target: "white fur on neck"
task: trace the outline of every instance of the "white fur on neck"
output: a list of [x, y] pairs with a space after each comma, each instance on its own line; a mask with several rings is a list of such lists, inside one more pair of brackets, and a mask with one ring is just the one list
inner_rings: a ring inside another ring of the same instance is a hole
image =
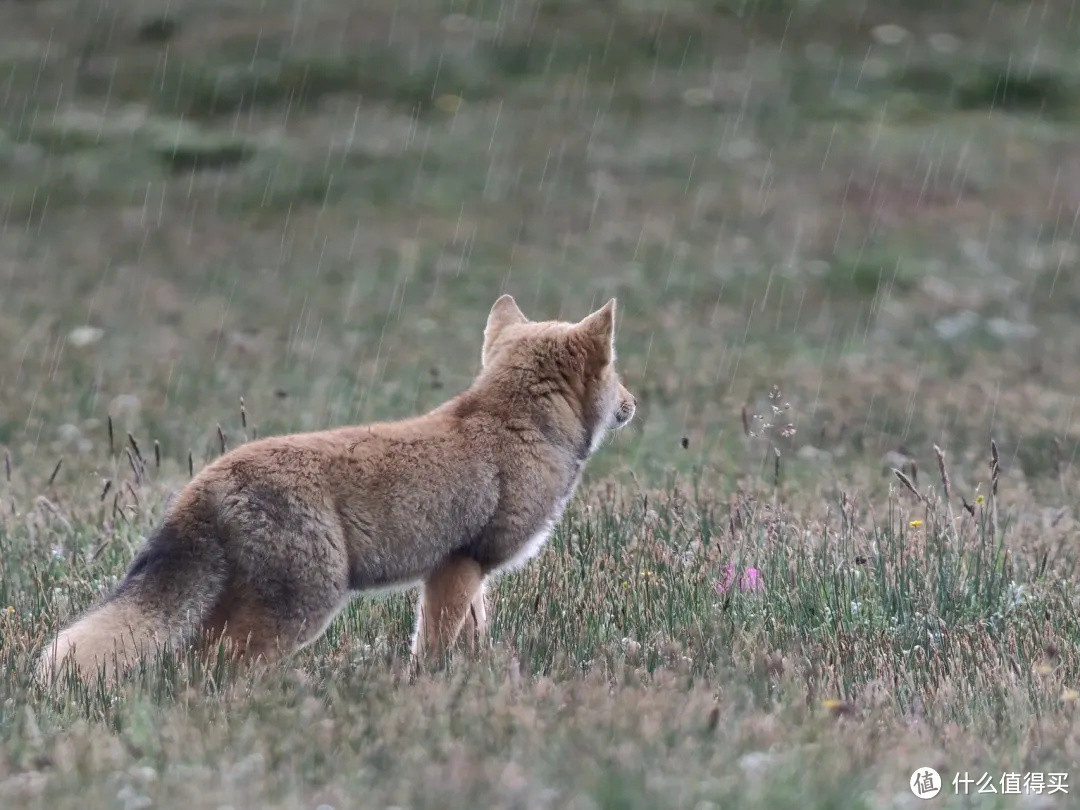
[[499, 567], [499, 572], [509, 571], [520, 567], [526, 562], [538, 554], [550, 536], [555, 526], [561, 518], [566, 506], [576, 489], [580, 481], [582, 465], [580, 465], [572, 483], [563, 497], [558, 500], [550, 516], [511, 559]]

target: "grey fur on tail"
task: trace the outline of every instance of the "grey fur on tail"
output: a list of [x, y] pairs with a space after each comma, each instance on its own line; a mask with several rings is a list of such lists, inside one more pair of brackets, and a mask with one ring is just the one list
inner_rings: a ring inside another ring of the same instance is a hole
[[124, 579], [104, 601], [64, 629], [46, 647], [38, 663], [38, 676], [47, 683], [52, 682], [70, 655], [81, 677], [93, 677], [103, 669], [110, 679], [137, 657], [164, 643], [184, 640], [199, 632], [225, 589], [228, 573], [224, 550], [216, 535], [206, 531], [206, 526], [181, 526], [167, 520], [153, 531], [133, 561]]

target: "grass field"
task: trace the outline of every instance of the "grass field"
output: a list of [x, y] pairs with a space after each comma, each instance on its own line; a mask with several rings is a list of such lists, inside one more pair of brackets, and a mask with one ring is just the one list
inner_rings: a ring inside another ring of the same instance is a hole
[[[0, 5], [0, 723], [0, 808], [33, 808], [883, 808], [923, 806], [908, 786], [915, 769], [937, 768], [945, 788], [927, 807], [1080, 807], [1080, 501], [1076, 455], [1080, 445], [1080, 139], [1080, 10], [1071, 2], [930, 3], [829, 0], [358, 0], [352, 3], [38, 0]], [[581, 490], [540, 558], [495, 585], [492, 649], [410, 677], [411, 595], [355, 600], [318, 643], [266, 673], [168, 650], [117, 685], [40, 690], [31, 661], [49, 633], [116, 583], [171, 493], [226, 446], [260, 435], [416, 414], [465, 387], [476, 370], [486, 310], [507, 290], [531, 317], [576, 319], [617, 295], [620, 370], [640, 402], [636, 421], [591, 461]], [[1003, 794], [1005, 774], [1018, 774], [1020, 795]], [[1052, 774], [1067, 774], [1068, 792], [1051, 792]]]

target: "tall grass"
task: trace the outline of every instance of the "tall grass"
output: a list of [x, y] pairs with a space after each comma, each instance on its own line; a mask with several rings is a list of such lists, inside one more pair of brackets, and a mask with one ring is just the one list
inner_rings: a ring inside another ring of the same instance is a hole
[[[954, 511], [944, 494], [924, 493], [905, 475], [880, 503], [823, 490], [793, 503], [768, 475], [722, 496], [716, 473], [704, 470], [659, 492], [608, 484], [589, 487], [558, 528], [539, 561], [499, 580], [493, 594], [492, 646], [475, 659], [458, 652], [442, 666], [415, 673], [407, 665], [412, 596], [355, 600], [319, 642], [279, 667], [237, 667], [219, 647], [165, 649], [139, 663], [117, 686], [69, 680], [47, 694], [32, 680], [32, 657], [48, 633], [115, 583], [159, 509], [163, 488], [135, 462], [127, 467], [126, 507], [53, 491], [54, 500], [28, 498], [16, 480], [16, 509], [0, 521], [0, 650], [0, 722], [8, 791], [66, 807], [76, 775], [99, 800], [114, 788], [117, 763], [157, 774], [134, 794], [174, 802], [156, 780], [175, 790], [188, 766], [200, 768], [209, 785], [200, 797], [237, 796], [236, 772], [251, 768], [259, 803], [362, 789], [384, 797], [410, 794], [420, 807], [435, 801], [411, 768], [454, 774], [453, 799], [500, 802], [509, 779], [529, 804], [579, 795], [605, 807], [687, 806], [744, 795], [747, 806], [783, 806], [810, 786], [810, 807], [867, 806], [864, 793], [901, 779], [908, 764], [888, 760], [894, 746], [935, 757], [938, 744], [996, 768], [1065, 766], [1078, 670], [1077, 624], [1072, 616], [1074, 552], [1048, 562], [1038, 549], [1011, 540], [1009, 511], [998, 512], [995, 489]], [[725, 576], [726, 565], [735, 573], [754, 568], [762, 588]], [[752, 774], [756, 756], [776, 771], [768, 781]], [[840, 777], [864, 786], [864, 792], [838, 793]], [[105, 765], [92, 751], [122, 741]], [[253, 747], [259, 767], [239, 755], [237, 745]], [[27, 770], [49, 774], [28, 783]]]

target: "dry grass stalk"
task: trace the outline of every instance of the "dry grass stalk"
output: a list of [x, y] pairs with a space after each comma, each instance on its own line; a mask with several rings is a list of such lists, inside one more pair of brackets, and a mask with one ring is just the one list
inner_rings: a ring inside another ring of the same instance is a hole
[[991, 438], [990, 443], [991, 457], [990, 461], [991, 477], [991, 491], [989, 500], [990, 504], [991, 520], [991, 526], [995, 537], [998, 536], [998, 507], [997, 503], [998, 485], [1000, 474], [1000, 456], [995, 440]]
[[189, 478], [194, 476], [193, 469], [193, 455], [190, 449], [188, 453], [187, 459], [189, 474]]
[[102, 491], [99, 500], [103, 503], [112, 486], [112, 479], [105, 479], [104, 482]]
[[4, 456], [5, 477], [7, 482], [9, 485], [11, 481], [12, 467], [10, 451], [5, 447]]
[[226, 436], [220, 424], [217, 424], [217, 432], [219, 440], [220, 446], [220, 452], [223, 456], [226, 452], [227, 447]]
[[945, 500], [947, 516], [950, 527], [953, 526], [955, 518], [951, 502], [952, 490], [951, 482], [945, 461], [945, 453], [937, 444], [933, 444], [933, 449], [936, 457]]
[[129, 461], [130, 466], [133, 472], [137, 484], [141, 484], [141, 472], [139, 463], [136, 461], [135, 457], [129, 449], [125, 447], [125, 453]]
[[90, 557], [91, 561], [96, 561], [109, 545], [112, 538], [109, 537], [104, 540], [95, 548]]
[[129, 443], [135, 454], [141, 466], [144, 465], [144, 460], [137, 442], [131, 433], [128, 431], [127, 436]]
[[155, 439], [154, 442], [155, 470], [160, 471], [161, 461], [161, 454], [160, 445], [159, 441]]
[[114, 427], [112, 418], [110, 414], [107, 419], [109, 446], [109, 453], [111, 457], [115, 455]]
[[59, 472], [63, 463], [63, 456], [57, 462], [47, 482], [47, 487], [52, 487]]
[[933, 447], [937, 460], [940, 475], [942, 482], [944, 494], [947, 501], [951, 498], [951, 481], [948, 474], [945, 462], [944, 451], [935, 443]]
[[40, 495], [35, 498], [35, 505], [42, 507], [56, 518], [59, 522], [63, 524], [68, 531], [72, 531], [72, 526], [70, 522], [57, 505], [43, 495]]
[[896, 468], [892, 468], [892, 472], [905, 487], [918, 499], [928, 506], [926, 497], [921, 493], [919, 491], [909, 477], [902, 471]]
[[1000, 458], [997, 446], [995, 441], [992, 438], [990, 442], [991, 454], [990, 468], [991, 470], [991, 494], [996, 497], [998, 490], [998, 483], [1000, 472]]

